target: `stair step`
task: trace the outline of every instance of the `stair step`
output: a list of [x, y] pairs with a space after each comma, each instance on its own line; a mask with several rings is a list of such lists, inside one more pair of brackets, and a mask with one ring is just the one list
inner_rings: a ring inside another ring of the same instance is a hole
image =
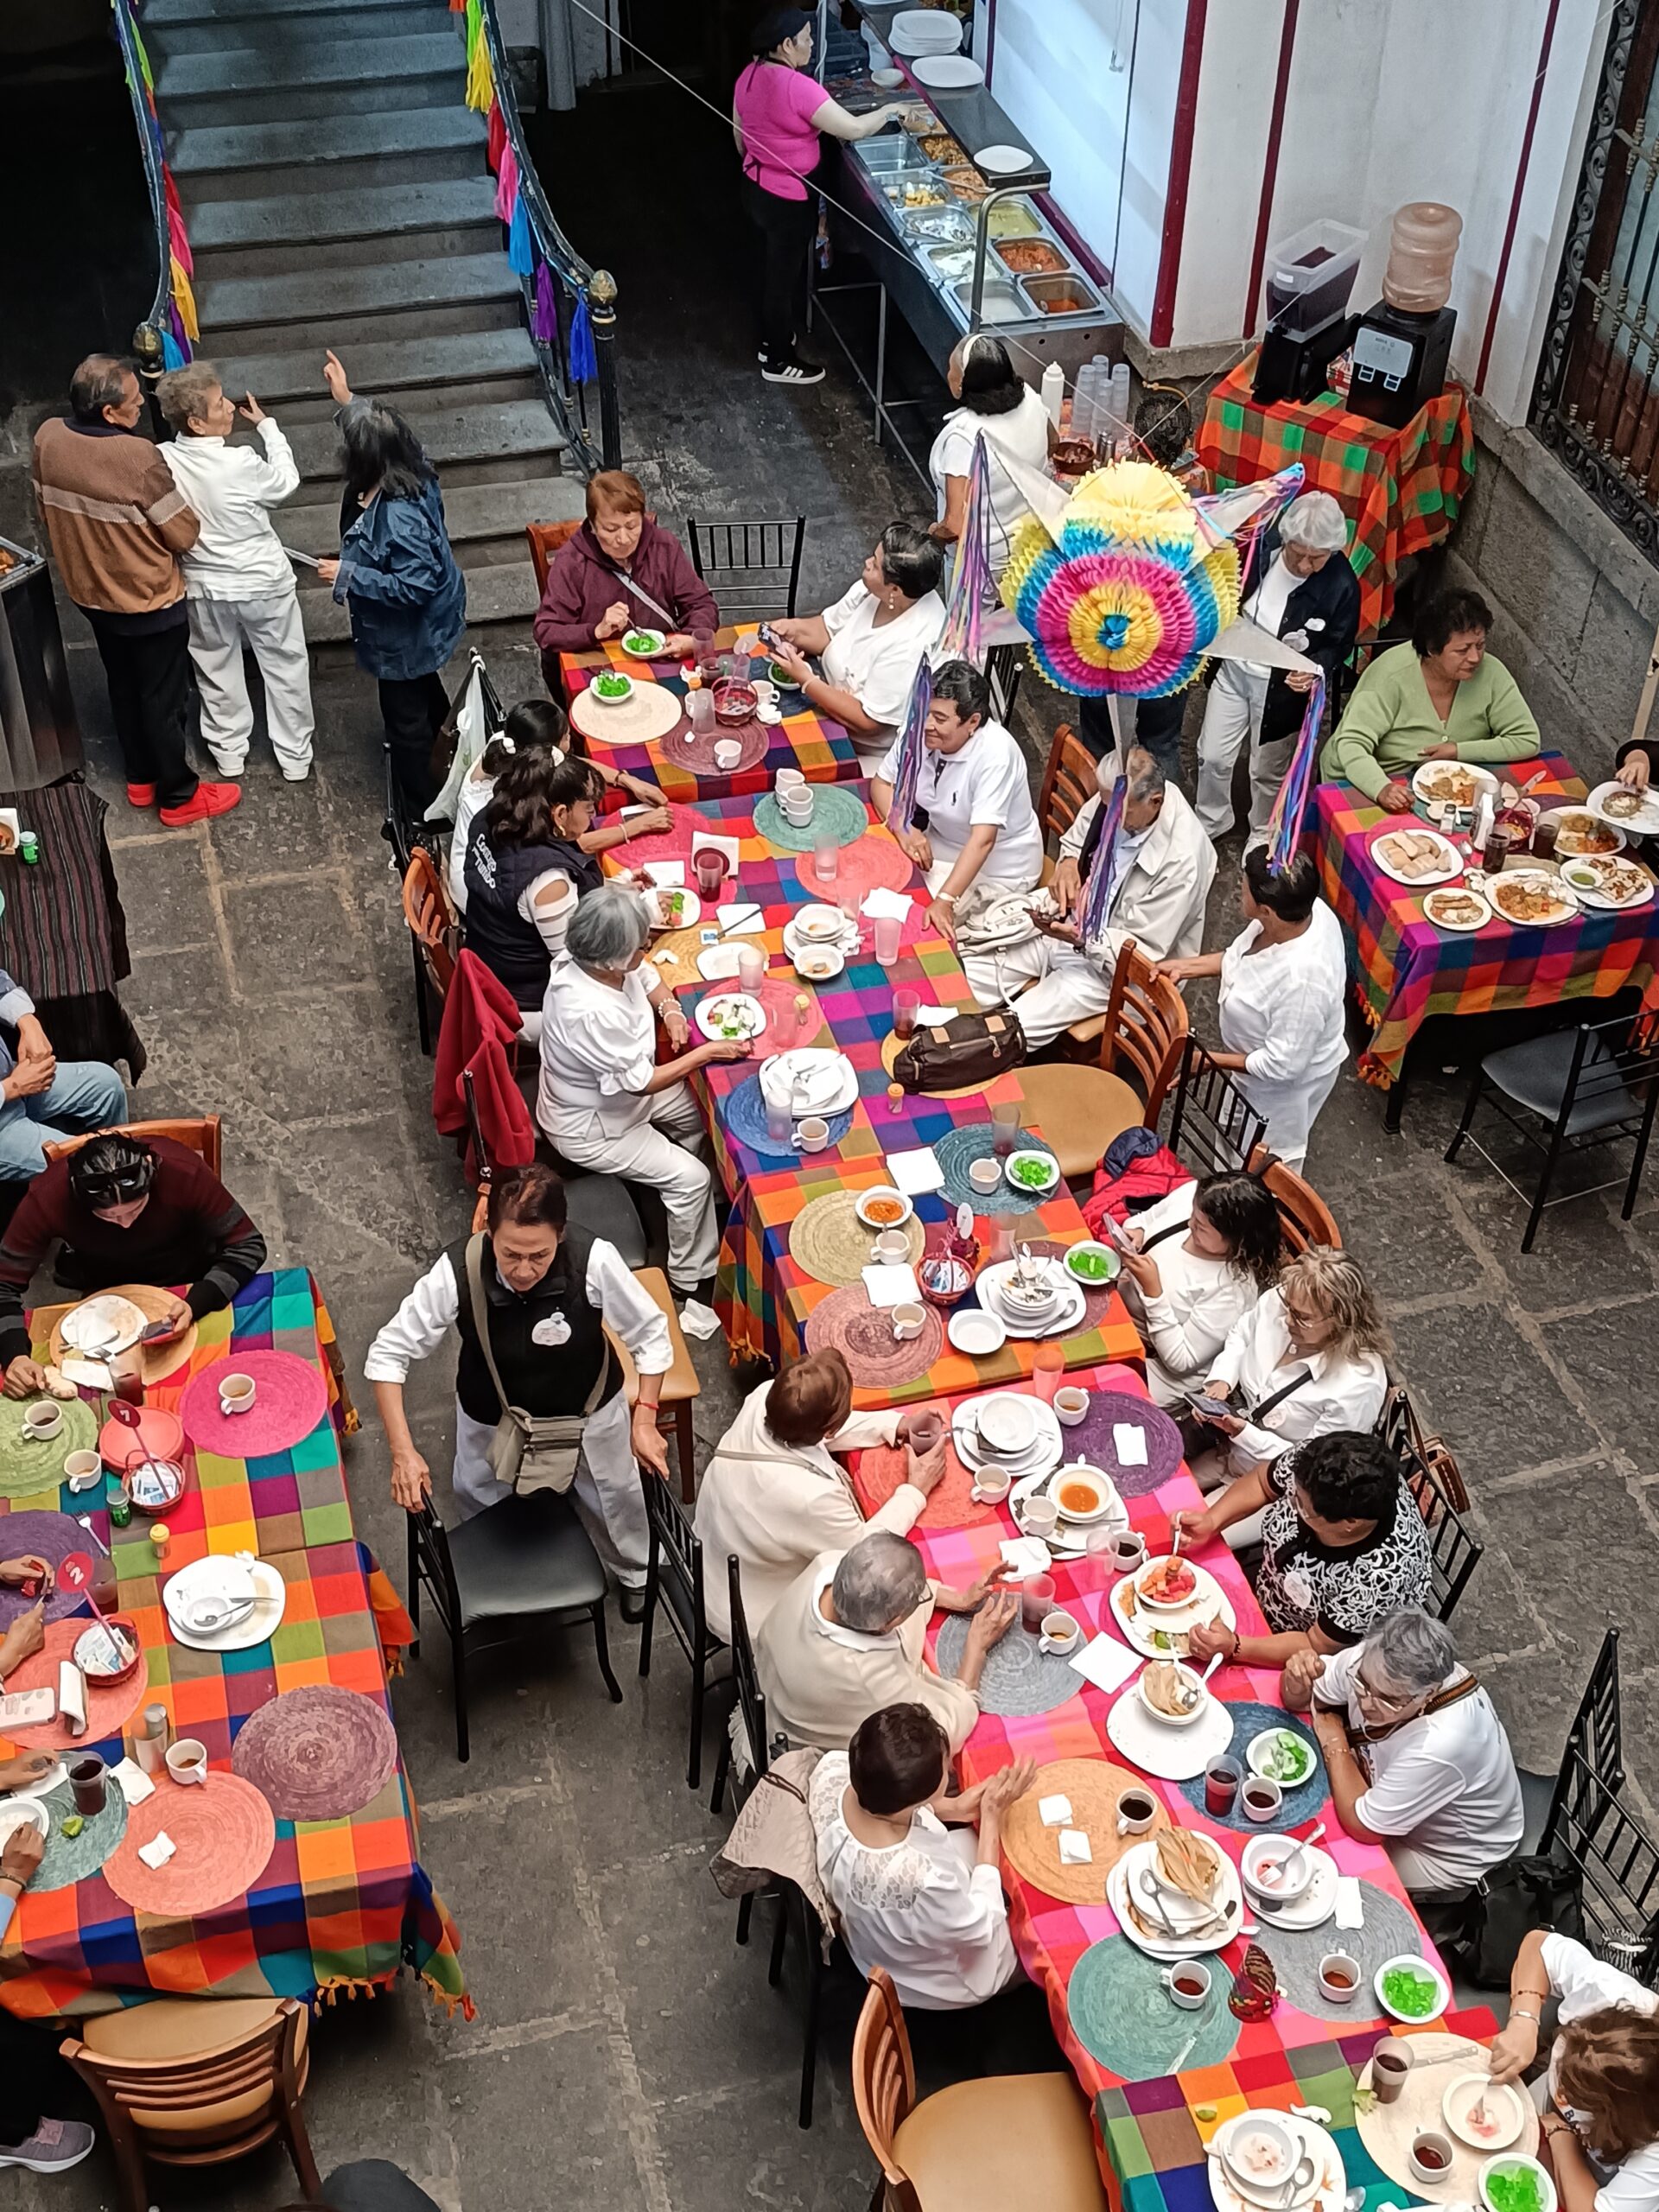
[[435, 76], [452, 79], [458, 100], [465, 75], [465, 49], [459, 35], [448, 28], [410, 36], [318, 41], [274, 49], [251, 46], [230, 46], [219, 50], [162, 58], [155, 64], [155, 86], [159, 106], [167, 113], [178, 101], [245, 94], [268, 103], [285, 88], [365, 87]]
[[[537, 373], [537, 354], [528, 334], [522, 327], [394, 341], [353, 348], [348, 367], [354, 384], [366, 393], [388, 397], [406, 412], [420, 404], [416, 395], [424, 388], [440, 388], [457, 384], [476, 385]], [[287, 403], [315, 401], [333, 411], [321, 376], [321, 353], [318, 350], [296, 348], [257, 354], [216, 358], [226, 389], [236, 394], [251, 389], [272, 412]]]
[[[315, 193], [290, 193], [259, 199], [213, 200], [193, 205], [187, 214], [190, 242], [196, 256], [213, 255], [227, 249], [260, 248], [388, 237], [397, 233], [496, 224], [494, 180], [483, 175], [468, 180], [349, 192], [321, 199]], [[216, 272], [210, 261], [199, 272], [204, 279]], [[499, 245], [499, 234], [486, 243]]]
[[[202, 54], [235, 48], [288, 48], [340, 40], [342, 17], [338, 0], [319, 8], [268, 10], [231, 16], [202, 15], [200, 0], [193, 0], [193, 14], [160, 17], [147, 5], [143, 14], [144, 35], [153, 65], [187, 54]], [[370, 7], [353, 10], [353, 21], [360, 16], [365, 35], [378, 36], [435, 34], [447, 28], [457, 36], [446, 0], [372, 0]]]
[[[514, 401], [497, 405], [453, 406], [441, 392], [428, 396], [440, 404], [409, 410], [409, 418], [429, 458], [442, 470], [469, 467], [497, 468], [501, 476], [522, 477], [526, 461], [557, 461], [567, 442], [540, 399]], [[295, 423], [289, 440], [303, 480], [338, 481], [340, 477], [340, 438], [333, 422]]]
[[464, 303], [519, 299], [519, 282], [502, 251], [428, 261], [397, 262], [354, 271], [347, 295], [344, 298], [338, 272], [324, 268], [268, 277], [207, 278], [197, 289], [198, 312], [203, 333], [245, 327], [318, 322], [344, 315], [358, 320], [372, 315]]
[[[449, 538], [463, 564], [471, 556], [469, 550], [495, 541], [524, 550], [524, 529], [531, 522], [550, 523], [580, 519], [585, 513], [585, 491], [581, 480], [569, 475], [472, 486], [443, 485], [443, 501]], [[339, 548], [340, 502], [336, 497], [320, 501], [285, 505], [276, 515], [276, 530], [285, 543], [318, 556], [331, 555]]]
[[[143, 19], [146, 35], [153, 28], [195, 23], [236, 26], [238, 38], [244, 30], [270, 22], [314, 17], [337, 25], [340, 20], [340, 0], [144, 0]], [[352, 15], [357, 20], [394, 14], [409, 9], [411, 0], [353, 0]], [[227, 29], [224, 42], [232, 42]]]
[[[467, 619], [469, 627], [504, 622], [529, 620], [539, 602], [533, 567], [527, 556], [524, 561], [467, 569]], [[350, 639], [348, 610], [319, 588], [301, 588], [300, 601], [308, 643], [313, 645], [339, 644]]]
[[317, 168], [341, 188], [349, 188], [349, 175], [336, 175], [328, 164], [404, 157], [476, 148], [481, 165], [487, 135], [485, 119], [457, 101], [451, 106], [276, 122], [252, 122], [229, 127], [192, 127], [168, 133], [171, 167], [179, 180], [213, 173], [303, 167]]

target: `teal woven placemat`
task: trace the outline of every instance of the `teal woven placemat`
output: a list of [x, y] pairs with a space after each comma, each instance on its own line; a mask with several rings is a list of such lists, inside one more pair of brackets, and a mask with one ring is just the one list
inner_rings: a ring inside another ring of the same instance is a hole
[[1070, 2021], [1078, 2040], [1100, 2063], [1125, 2081], [1138, 2082], [1169, 2075], [1179, 2059], [1182, 2069], [1217, 2064], [1232, 2053], [1241, 2026], [1226, 2003], [1232, 1974], [1217, 1958], [1209, 1961], [1212, 1985], [1201, 2009], [1187, 2010], [1173, 2005], [1160, 1977], [1166, 1968], [1120, 1934], [1093, 1944], [1077, 1961], [1067, 1987]]
[[[72, 1788], [65, 1780], [41, 1801], [53, 1818], [41, 1865], [29, 1885], [32, 1891], [48, 1891], [67, 1887], [99, 1871], [124, 1838], [129, 1814], [124, 1796], [112, 1777], [106, 1778], [105, 1808], [98, 1815], [85, 1816], [82, 1830], [71, 1839], [61, 1833], [62, 1821], [75, 1813]], [[72, 1764], [83, 1754], [73, 1751], [64, 1755], [67, 1764]]]
[[798, 853], [812, 851], [822, 836], [833, 835], [841, 846], [854, 843], [871, 827], [865, 804], [851, 788], [813, 784], [814, 804], [810, 821], [798, 829], [786, 818], [773, 793], [764, 794], [756, 803], [753, 817], [755, 832], [779, 849]]
[[[988, 1122], [951, 1128], [934, 1141], [932, 1147], [945, 1177], [940, 1195], [952, 1206], [966, 1202], [978, 1212], [1012, 1214], [1037, 1210], [1065, 1187], [1059, 1179], [1046, 1192], [1028, 1191], [1008, 1183], [1005, 1178], [995, 1192], [988, 1196], [976, 1192], [969, 1179], [969, 1169], [975, 1160], [994, 1155], [996, 1134]], [[1018, 1149], [1049, 1153], [1049, 1148], [1022, 1130]]]

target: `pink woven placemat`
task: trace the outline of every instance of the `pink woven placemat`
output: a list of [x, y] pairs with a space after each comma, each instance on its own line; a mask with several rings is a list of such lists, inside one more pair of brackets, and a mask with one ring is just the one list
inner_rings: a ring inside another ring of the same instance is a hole
[[890, 1312], [873, 1307], [863, 1284], [835, 1290], [815, 1308], [806, 1322], [805, 1335], [808, 1349], [814, 1351], [833, 1346], [842, 1351], [855, 1384], [869, 1388], [900, 1385], [925, 1375], [940, 1356], [944, 1342], [944, 1325], [936, 1309], [926, 1306], [922, 1330], [917, 1337], [899, 1342], [893, 1338]]
[[[276, 1847], [275, 1821], [270, 1806], [257, 1788], [232, 1774], [214, 1770], [201, 1784], [181, 1785], [163, 1777], [152, 1796], [130, 1810], [126, 1834], [101, 1871], [111, 1891], [136, 1910], [161, 1917], [184, 1918], [207, 1912], [245, 1897], [257, 1881]], [[175, 1855], [154, 1870], [138, 1858], [138, 1850], [164, 1832], [175, 1845]]]
[[[809, 984], [791, 976], [769, 976], [756, 995], [766, 1014], [766, 1027], [757, 1041], [758, 1056], [811, 1046], [819, 1039], [825, 1025], [816, 994]], [[804, 997], [808, 1004], [804, 1013], [798, 1002]]]
[[[142, 1655], [134, 1673], [115, 1684], [101, 1684], [89, 1678], [87, 1688], [88, 1726], [80, 1737], [72, 1737], [60, 1714], [46, 1723], [6, 1729], [5, 1735], [21, 1749], [68, 1751], [90, 1746], [118, 1735], [145, 1700], [149, 1686], [148, 1660]], [[6, 1678], [7, 1693], [47, 1688], [57, 1693], [60, 1665], [72, 1657], [74, 1643], [93, 1622], [89, 1611], [75, 1618], [47, 1623], [42, 1648], [15, 1669]]]
[[814, 898], [834, 904], [855, 894], [861, 899], [870, 890], [878, 887], [911, 893], [925, 906], [925, 889], [913, 864], [888, 836], [872, 830], [851, 845], [840, 848], [836, 858], [836, 874], [829, 882], [817, 876], [815, 854], [804, 854], [796, 861], [797, 876]]
[[[700, 775], [731, 774], [756, 765], [766, 757], [768, 748], [767, 728], [754, 719], [741, 724], [719, 725], [703, 733], [680, 733], [662, 740], [663, 757]], [[715, 759], [715, 745], [734, 740], [741, 746], [740, 760], [730, 768], [721, 768]]]
[[368, 1695], [330, 1685], [315, 1685], [282, 1693], [251, 1715], [236, 1735], [232, 1753], [232, 1770], [259, 1790], [279, 1817], [294, 1821], [326, 1821], [350, 1816], [378, 1796], [397, 1767], [397, 1746], [395, 1730], [381, 1706]]
[[[319, 1370], [296, 1355], [278, 1351], [256, 1350], [214, 1363], [193, 1380], [181, 1400], [180, 1414], [189, 1439], [197, 1449], [225, 1458], [245, 1460], [283, 1452], [310, 1434], [327, 1414], [327, 1388]], [[219, 1391], [223, 1378], [232, 1371], [250, 1375], [257, 1383], [256, 1402], [247, 1413], [227, 1416], [220, 1412]]]
[[[972, 1525], [998, 1517], [999, 1507], [972, 1498], [973, 1477], [947, 1440], [945, 1473], [914, 1525], [920, 1529], [948, 1529]], [[865, 1450], [859, 1458], [860, 1487], [868, 1493], [869, 1512], [879, 1511], [906, 1478], [908, 1461], [903, 1446], [876, 1446]]]
[[669, 830], [630, 840], [626, 849], [629, 868], [649, 868], [653, 861], [679, 861], [690, 867], [694, 834], [709, 827], [705, 819], [691, 807], [671, 804], [671, 823]]

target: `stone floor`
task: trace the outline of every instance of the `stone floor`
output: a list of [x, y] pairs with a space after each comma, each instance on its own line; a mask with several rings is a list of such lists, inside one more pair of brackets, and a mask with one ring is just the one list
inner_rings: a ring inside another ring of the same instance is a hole
[[[705, 1868], [723, 1827], [683, 1786], [686, 1671], [666, 1642], [648, 1684], [635, 1680], [636, 1630], [612, 1628], [626, 1701], [611, 1707], [581, 1639], [554, 1638], [476, 1684], [472, 1764], [455, 1764], [442, 1637], [392, 1692], [433, 1878], [459, 1919], [478, 2020], [446, 2020], [414, 1986], [321, 2018], [306, 2107], [320, 2160], [395, 2156], [445, 2208], [516, 2212], [550, 2202], [617, 2212], [707, 2212], [741, 2202], [777, 2212], [850, 2212], [868, 2201], [871, 2171], [847, 2092], [848, 1997], [832, 2004], [813, 2131], [794, 2126], [797, 2031], [786, 1997], [767, 1990], [761, 1948], [740, 1950]], [[379, 745], [371, 687], [335, 664], [318, 677], [318, 772], [305, 787], [283, 787], [262, 757], [238, 813], [207, 828], [168, 834], [122, 804], [95, 659], [78, 639], [71, 655], [98, 786], [112, 800], [111, 834], [137, 957], [128, 998], [153, 1055], [136, 1104], [146, 1113], [213, 1108], [225, 1116], [227, 1179], [268, 1232], [274, 1257], [316, 1269], [353, 1364], [416, 1273], [465, 1220], [468, 1198], [428, 1114], [429, 1067], [416, 1050], [408, 949], [381, 839]], [[1625, 1227], [1604, 1196], [1553, 1214], [1531, 1258], [1519, 1257], [1519, 1209], [1487, 1170], [1441, 1164], [1460, 1090], [1451, 1077], [1423, 1079], [1398, 1139], [1382, 1133], [1381, 1097], [1346, 1076], [1319, 1123], [1309, 1168], [1389, 1306], [1403, 1375], [1464, 1463], [1485, 1554], [1457, 1623], [1465, 1653], [1491, 1683], [1525, 1760], [1549, 1766], [1605, 1620], [1622, 1624], [1630, 1787], [1650, 1816], [1659, 1796], [1659, 1662], [1640, 1591], [1655, 1560], [1659, 1447], [1643, 1383], [1659, 1314], [1659, 1191]], [[779, 395], [754, 378], [744, 300], [696, 223], [654, 200], [660, 232], [595, 208], [584, 246], [617, 260], [631, 310], [624, 369], [628, 448], [664, 510], [810, 513], [808, 607], [841, 591], [880, 523], [916, 508], [916, 487], [875, 454], [848, 383]], [[403, 1536], [372, 1421], [349, 1456], [359, 1526], [400, 1578]], [[283, 2206], [295, 2190], [275, 2155], [238, 2167], [226, 2188], [166, 2178], [164, 2203]], [[102, 2155], [54, 2186], [22, 2176], [8, 2194], [22, 2212], [86, 2212], [115, 2200]], [[447, 1446], [447, 1370], [435, 1363], [413, 1387], [418, 1431], [435, 1465]], [[706, 1450], [732, 1402], [721, 1357], [702, 1347], [698, 1439]], [[506, 699], [534, 686], [525, 640], [494, 636], [489, 657]], [[24, 529], [15, 447], [0, 475], [0, 530]], [[1209, 942], [1231, 931], [1236, 866], [1213, 898]], [[1033, 748], [1054, 712], [1027, 682]]]

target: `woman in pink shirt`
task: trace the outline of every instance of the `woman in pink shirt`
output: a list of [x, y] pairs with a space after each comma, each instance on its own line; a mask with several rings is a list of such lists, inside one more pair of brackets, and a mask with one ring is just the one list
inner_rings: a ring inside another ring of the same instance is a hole
[[760, 233], [764, 249], [761, 369], [765, 381], [803, 385], [823, 380], [823, 369], [800, 359], [795, 340], [804, 316], [805, 281], [814, 213], [806, 182], [819, 162], [821, 132], [850, 143], [873, 136], [902, 113], [902, 104], [890, 105], [863, 117], [852, 117], [807, 73], [812, 58], [814, 17], [797, 6], [770, 8], [754, 29], [753, 60], [736, 81], [732, 124], [742, 164], [741, 194], [747, 212]]

